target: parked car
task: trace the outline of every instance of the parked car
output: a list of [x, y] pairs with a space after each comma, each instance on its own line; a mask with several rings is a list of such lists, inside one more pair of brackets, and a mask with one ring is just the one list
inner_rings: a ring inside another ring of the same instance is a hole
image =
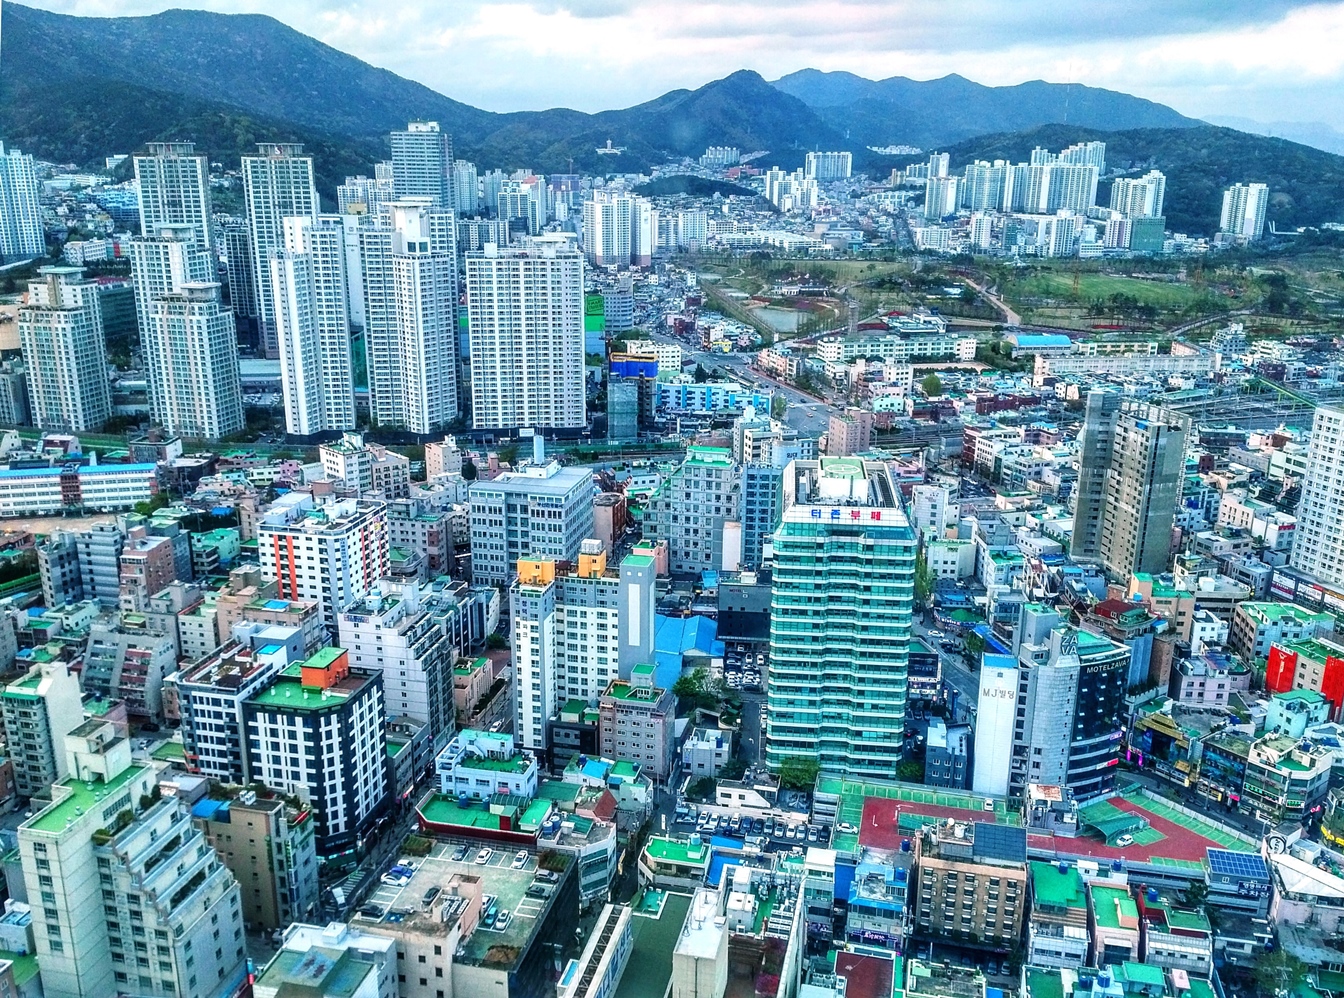
[[426, 906], [430, 906], [441, 892], [441, 889], [437, 886], [431, 886], [425, 893], [422, 899], [422, 903]]
[[503, 909], [497, 914], [494, 927], [498, 931], [504, 931], [508, 926], [511, 920], [511, 912], [507, 909]]
[[477, 854], [474, 861], [476, 865], [486, 865], [493, 855], [493, 850], [489, 848], [482, 848]]
[[553, 871], [538, 869], [535, 874], [536, 880], [551, 884], [557, 883], [560, 879], [559, 874]]
[[1134, 844], [1134, 837], [1130, 834], [1125, 833], [1119, 836], [1116, 840], [1116, 846], [1122, 848], [1130, 846]]
[[375, 919], [379, 919], [384, 915], [384, 910], [381, 906], [374, 904], [365, 904], [358, 910], [358, 914], [366, 918]]
[[451, 857], [452, 861], [459, 862], [465, 859], [469, 850], [467, 845], [463, 844], [457, 847]]
[[851, 823], [847, 822], [839, 822], [836, 827], [837, 831], [843, 834], [857, 834], [858, 828]]
[[526, 850], [519, 850], [515, 855], [510, 867], [515, 870], [524, 868], [528, 859], [528, 854]]

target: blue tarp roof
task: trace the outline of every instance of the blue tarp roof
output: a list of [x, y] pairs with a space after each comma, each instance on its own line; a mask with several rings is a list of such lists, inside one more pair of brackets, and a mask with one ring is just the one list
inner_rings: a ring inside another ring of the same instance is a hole
[[838, 900], [848, 900], [851, 887], [856, 875], [856, 867], [847, 863], [836, 862], [834, 872], [835, 879], [834, 890], [834, 897]]
[[[210, 820], [227, 815], [229, 802], [206, 798], [197, 802], [192, 808], [191, 813], [193, 817]], [[220, 815], [221, 810], [225, 815]]]
[[655, 681], [659, 687], [668, 688], [681, 676], [685, 655], [721, 657], [725, 650], [724, 642], [717, 639], [717, 621], [704, 616], [672, 617], [657, 615], [655, 635]]
[[1066, 346], [1070, 345], [1072, 341], [1067, 335], [1057, 334], [1013, 334], [1011, 337], [1018, 346], [1023, 347]]

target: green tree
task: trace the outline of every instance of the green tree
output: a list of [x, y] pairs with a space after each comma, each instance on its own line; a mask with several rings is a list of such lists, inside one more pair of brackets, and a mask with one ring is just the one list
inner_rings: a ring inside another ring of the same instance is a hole
[[745, 774], [747, 767], [746, 761], [739, 758], [731, 758], [721, 767], [718, 775], [720, 779], [729, 780], [740, 780]]
[[464, 480], [469, 482], [477, 480], [479, 472], [474, 462], [469, 458], [464, 460], [461, 473]]
[[1300, 960], [1282, 949], [1278, 949], [1256, 961], [1254, 976], [1260, 994], [1268, 996], [1290, 991], [1304, 976], [1306, 968]]
[[694, 373], [694, 381], [697, 383], [703, 383], [709, 381], [709, 374], [701, 363], [697, 363]]
[[512, 465], [518, 460], [518, 446], [515, 444], [508, 444], [498, 448], [497, 453], [498, 461]]
[[786, 414], [788, 404], [786, 399], [781, 395], [777, 395], [772, 398], [771, 407], [771, 416], [776, 419], [783, 419]]
[[797, 756], [791, 756], [784, 759], [778, 768], [777, 773], [782, 788], [787, 789], [809, 791], [813, 789], [820, 771], [820, 764], [815, 760]]
[[971, 632], [966, 635], [963, 645], [963, 656], [974, 663], [978, 663], [986, 647], [986, 641], [979, 633]]
[[918, 607], [927, 607], [930, 603], [933, 590], [933, 579], [931, 571], [928, 566], [924, 549], [922, 545], [917, 551], [916, 557], [914, 581], [915, 600]]
[[924, 765], [916, 760], [907, 759], [900, 762], [897, 767], [896, 778], [900, 781], [914, 783], [922, 783], [924, 775]]
[[687, 786], [686, 794], [688, 798], [700, 801], [708, 801], [714, 799], [716, 783], [712, 777], [702, 777], [693, 781]]
[[920, 384], [925, 395], [930, 398], [936, 397], [942, 394], [942, 385], [941, 381], [936, 374], [932, 372], [923, 378]]
[[501, 650], [508, 647], [508, 642], [504, 635], [497, 632], [489, 635], [486, 640], [486, 648], [492, 650]]

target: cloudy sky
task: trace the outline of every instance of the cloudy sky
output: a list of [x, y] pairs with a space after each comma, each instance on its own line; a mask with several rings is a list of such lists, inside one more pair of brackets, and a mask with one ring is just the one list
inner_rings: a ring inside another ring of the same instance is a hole
[[1001, 85], [1037, 79], [1104, 86], [1158, 100], [1192, 116], [1235, 115], [1266, 121], [1321, 121], [1344, 130], [1344, 3], [1296, 3], [1289, 0], [171, 0], [24, 0], [48, 10], [84, 15], [149, 14], [172, 6], [269, 14], [333, 46], [477, 106], [500, 111], [565, 106], [591, 111], [637, 103], [676, 87], [695, 87], [740, 68], [755, 69], [770, 80], [804, 67], [850, 71], [872, 78], [902, 75], [924, 80], [955, 72], [984, 84]]

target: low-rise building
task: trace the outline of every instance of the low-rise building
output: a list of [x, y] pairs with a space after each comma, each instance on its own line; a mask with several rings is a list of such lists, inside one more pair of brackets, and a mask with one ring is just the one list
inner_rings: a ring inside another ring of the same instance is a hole
[[1142, 926], [1144, 963], [1180, 971], [1207, 978], [1213, 970], [1213, 933], [1207, 917], [1202, 911], [1174, 906], [1167, 898], [1159, 898], [1157, 888], [1149, 888], [1138, 897], [1138, 905]]
[[710, 728], [698, 727], [693, 730], [682, 746], [682, 765], [685, 770], [698, 776], [717, 776], [722, 766], [728, 762], [732, 755], [732, 736], [730, 732]]
[[1287, 819], [1301, 820], [1315, 807], [1323, 802], [1328, 791], [1334, 753], [1324, 746], [1279, 735], [1267, 735], [1252, 744], [1248, 758], [1241, 794], [1241, 810], [1260, 813], [1274, 821]]
[[1080, 967], [1087, 964], [1091, 945], [1087, 890], [1083, 878], [1076, 867], [1062, 861], [1057, 864], [1034, 862], [1030, 864], [1031, 908], [1027, 937], [1027, 962], [1035, 966], [1048, 967]]
[[533, 798], [537, 796], [538, 768], [535, 757], [529, 752], [515, 749], [513, 735], [466, 729], [459, 732], [437, 755], [435, 765], [440, 793], [461, 798], [466, 797], [478, 800], [488, 799], [497, 793]]
[[1289, 603], [1248, 601], [1240, 603], [1235, 610], [1230, 624], [1229, 647], [1248, 662], [1267, 657], [1272, 644], [1288, 645], [1307, 639], [1331, 635], [1336, 622], [1331, 614], [1313, 611]]
[[978, 822], [964, 823], [948, 819], [915, 837], [917, 874], [914, 926], [918, 932], [964, 944], [999, 950], [1011, 949], [1020, 938], [1028, 909], [1028, 892], [1025, 830], [1019, 828]]
[[398, 966], [394, 941], [384, 936], [375, 936], [338, 922], [323, 927], [299, 923], [287, 926], [279, 950], [258, 976], [251, 989], [255, 998], [281, 998], [293, 994], [310, 994], [324, 998], [398, 998]]

